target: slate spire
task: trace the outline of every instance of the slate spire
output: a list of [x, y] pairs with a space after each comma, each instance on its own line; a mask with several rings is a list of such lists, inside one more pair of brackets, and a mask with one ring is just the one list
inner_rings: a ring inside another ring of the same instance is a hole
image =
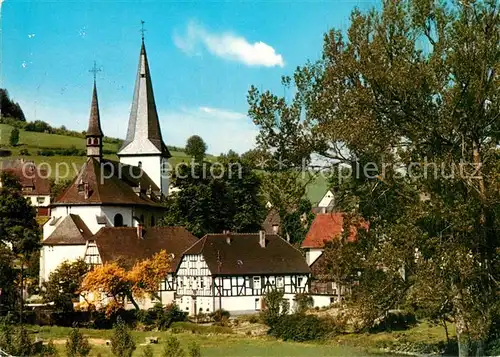
[[162, 138], [158, 115], [155, 102], [150, 72], [145, 46], [143, 37], [142, 40], [138, 68], [135, 85], [133, 100], [130, 114], [126, 139], [118, 152], [118, 156], [131, 156], [158, 155], [165, 158], [171, 157], [167, 147], [164, 143]]
[[99, 108], [98, 101], [96, 83], [95, 77], [94, 79], [93, 92], [92, 97], [91, 106], [88, 129], [86, 133], [87, 147], [87, 157], [94, 157], [98, 159], [102, 159], [102, 143], [103, 133], [101, 128]]

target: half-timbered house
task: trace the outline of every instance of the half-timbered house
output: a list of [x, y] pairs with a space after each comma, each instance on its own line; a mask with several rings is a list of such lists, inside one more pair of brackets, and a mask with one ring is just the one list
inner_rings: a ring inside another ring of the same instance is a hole
[[159, 302], [165, 305], [174, 302], [174, 295], [176, 287], [174, 276], [175, 269], [178, 265], [182, 257], [182, 253], [196, 242], [197, 238], [194, 236], [183, 227], [150, 227], [146, 228], [139, 226], [137, 227], [111, 227], [103, 228], [95, 235], [87, 240], [84, 258], [87, 264], [94, 266], [114, 262], [118, 263], [126, 268], [132, 268], [135, 263], [141, 260], [150, 258], [155, 254], [163, 250], [172, 255], [171, 267], [171, 271], [160, 285], [157, 294], [157, 298], [147, 299], [139, 302], [142, 308], [147, 308]]
[[233, 233], [215, 234], [208, 234], [198, 241], [185, 251], [176, 271], [177, 294], [176, 301], [182, 310], [186, 311], [193, 315], [200, 312], [206, 313], [224, 309], [234, 314], [254, 312], [263, 309], [263, 296], [272, 289], [282, 289], [293, 307], [294, 296], [298, 293], [307, 293], [310, 270], [300, 252], [281, 237], [261, 231], [255, 234], [237, 234]]

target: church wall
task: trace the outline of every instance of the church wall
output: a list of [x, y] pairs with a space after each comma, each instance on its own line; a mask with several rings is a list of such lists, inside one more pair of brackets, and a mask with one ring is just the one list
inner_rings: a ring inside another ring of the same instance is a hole
[[114, 226], [114, 219], [116, 214], [121, 214], [123, 218], [123, 222], [124, 226], [130, 227], [134, 226], [133, 221], [133, 217], [135, 214], [133, 208], [129, 206], [124, 207], [114, 206], [101, 206], [102, 212], [107, 218], [111, 225]]
[[45, 246], [41, 249], [40, 264], [40, 278], [41, 282], [48, 280], [50, 273], [56, 269], [62, 262], [67, 261], [71, 262], [84, 257], [86, 246], [84, 245], [58, 245], [56, 246]]
[[[168, 178], [166, 178], [167, 181], [162, 180], [162, 172], [161, 168], [162, 164], [162, 158], [159, 156], [120, 156], [120, 162], [124, 164], [136, 166], [141, 166], [144, 171], [162, 191], [164, 195], [168, 194]], [[161, 185], [165, 183], [165, 187]]]
[[[62, 219], [70, 214], [74, 214], [79, 215], [93, 234], [94, 234], [103, 226], [98, 224], [96, 217], [102, 215], [101, 206], [57, 206], [52, 209], [51, 216], [54, 217], [64, 217], [59, 221], [62, 221]], [[44, 239], [48, 237], [53, 231], [57, 227], [51, 226], [47, 223], [44, 227]]]

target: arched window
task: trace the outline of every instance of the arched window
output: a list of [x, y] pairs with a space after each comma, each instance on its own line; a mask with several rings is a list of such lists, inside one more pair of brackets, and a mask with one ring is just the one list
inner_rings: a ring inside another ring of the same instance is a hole
[[138, 167], [141, 168], [142, 168], [142, 161], [139, 161], [138, 163]]
[[123, 216], [119, 213], [114, 216], [114, 226], [117, 227], [122, 227], [123, 225]]
[[151, 216], [151, 227], [154, 227], [155, 225], [155, 217], [153, 216]]
[[92, 144], [92, 138], [87, 138], [87, 144], [90, 145]]

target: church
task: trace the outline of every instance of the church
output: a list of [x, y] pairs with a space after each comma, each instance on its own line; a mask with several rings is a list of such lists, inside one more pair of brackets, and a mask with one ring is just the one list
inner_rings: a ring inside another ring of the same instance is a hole
[[[126, 138], [117, 154], [120, 161], [107, 160], [103, 158], [103, 135], [100, 116], [96, 82], [94, 77], [94, 82], [88, 127], [86, 134], [87, 159], [76, 177], [71, 184], [51, 205], [51, 218], [43, 227], [43, 237], [40, 266], [40, 281], [47, 280], [51, 272], [66, 260], [73, 260], [84, 257], [88, 240], [103, 228], [116, 227], [140, 227], [146, 235], [149, 227], [156, 227], [158, 221], [163, 217], [164, 210], [161, 201], [168, 193], [167, 161], [171, 155], [162, 138], [146, 51], [143, 38], [141, 46], [137, 73]], [[162, 232], [156, 232], [154, 237], [160, 237]]]

